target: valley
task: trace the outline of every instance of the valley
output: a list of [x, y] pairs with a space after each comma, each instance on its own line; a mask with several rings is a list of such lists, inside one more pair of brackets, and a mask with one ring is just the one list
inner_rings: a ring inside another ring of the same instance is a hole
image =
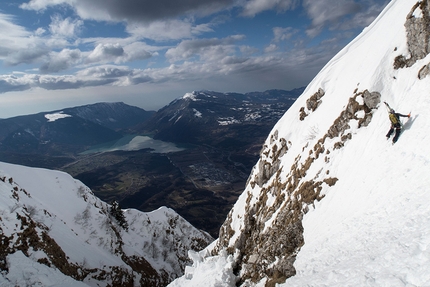
[[245, 154], [233, 154], [208, 146], [194, 146], [183, 151], [171, 153], [153, 153], [146, 149], [135, 151], [116, 151], [79, 156], [77, 160], [60, 168], [88, 185], [97, 196], [108, 203], [117, 200], [123, 208], [133, 208], [143, 211], [151, 211], [163, 206], [167, 206], [175, 210], [195, 226], [208, 232], [214, 236], [218, 234], [218, 230], [228, 211], [244, 188], [247, 177], [256, 157]]
[[245, 187], [248, 176], [258, 159], [263, 143], [273, 126], [303, 91], [303, 88], [290, 91], [274, 90], [244, 94], [228, 94], [206, 91], [188, 93], [156, 112], [149, 112], [121, 103], [103, 103], [1, 120], [4, 129], [0, 134], [0, 161], [24, 165], [65, 171], [88, 186], [96, 196], [108, 203], [117, 200], [123, 209], [132, 208], [142, 211], [152, 211], [164, 206], [171, 208], [196, 227], [217, 237], [220, 227], [234, 203]]

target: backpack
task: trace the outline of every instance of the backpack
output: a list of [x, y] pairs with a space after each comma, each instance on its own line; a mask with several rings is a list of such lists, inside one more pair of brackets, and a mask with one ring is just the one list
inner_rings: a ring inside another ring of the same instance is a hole
[[399, 120], [397, 116], [393, 113], [390, 113], [389, 116], [389, 118], [393, 125], [399, 124]]

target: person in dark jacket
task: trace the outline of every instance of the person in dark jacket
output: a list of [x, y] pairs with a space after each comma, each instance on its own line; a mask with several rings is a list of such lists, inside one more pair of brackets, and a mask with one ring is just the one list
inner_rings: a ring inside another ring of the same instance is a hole
[[389, 114], [389, 118], [391, 122], [391, 126], [386, 136], [388, 140], [389, 139], [395, 129], [396, 131], [393, 139], [393, 143], [395, 143], [398, 139], [400, 135], [402, 127], [401, 124], [399, 117], [410, 117], [410, 114], [406, 115], [400, 114], [401, 113], [397, 113], [392, 109], [390, 107]]

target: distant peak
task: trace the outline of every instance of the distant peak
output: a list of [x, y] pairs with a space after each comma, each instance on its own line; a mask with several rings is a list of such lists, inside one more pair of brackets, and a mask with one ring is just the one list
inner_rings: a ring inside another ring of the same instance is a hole
[[187, 93], [181, 98], [184, 99], [189, 99], [193, 101], [197, 101], [197, 97], [198, 93], [194, 91], [191, 93]]

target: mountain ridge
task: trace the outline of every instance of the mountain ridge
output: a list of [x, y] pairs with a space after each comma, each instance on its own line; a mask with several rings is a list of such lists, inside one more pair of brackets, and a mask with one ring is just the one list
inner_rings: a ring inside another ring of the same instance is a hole
[[[0, 163], [1, 216], [0, 221], [2, 248], [0, 248], [0, 282], [2, 286], [55, 285], [59, 286], [68, 279], [70, 286], [104, 285], [117, 286], [164, 286], [173, 279], [182, 274], [187, 261], [186, 252], [191, 249], [200, 250], [213, 240], [207, 233], [197, 230], [172, 210], [164, 207], [149, 213], [144, 213], [133, 209], [123, 210], [125, 218], [128, 223], [128, 228], [123, 228], [109, 213], [110, 205], [95, 197], [85, 185], [62, 172]], [[22, 266], [17, 266], [12, 262], [21, 262]], [[38, 274], [33, 270], [39, 270], [43, 274]], [[21, 268], [21, 273], [16, 271]]]

